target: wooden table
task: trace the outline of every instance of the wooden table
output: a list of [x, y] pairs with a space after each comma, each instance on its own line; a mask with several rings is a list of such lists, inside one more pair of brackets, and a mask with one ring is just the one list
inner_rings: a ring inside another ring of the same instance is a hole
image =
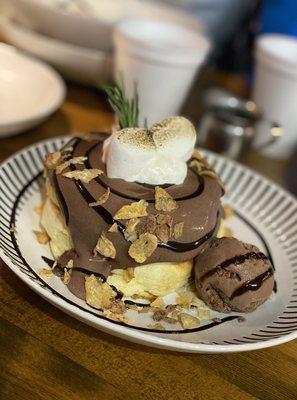
[[[100, 332], [68, 316], [45, 301], [28, 288], [1, 262], [0, 276], [0, 398], [4, 400], [33, 399], [57, 400], [112, 399], [138, 400], [143, 399], [261, 399], [297, 399], [296, 373], [297, 369], [297, 341], [268, 349], [246, 353], [222, 355], [200, 355], [182, 354], [153, 349], [124, 341]], [[60, 110], [41, 126], [23, 135], [13, 138], [0, 140], [0, 159], [3, 159], [15, 151], [38, 140], [64, 134], [68, 132], [96, 130], [108, 127], [112, 121], [112, 116], [106, 106], [103, 98], [87, 89], [71, 86], [66, 101]], [[266, 164], [265, 173], [281, 181], [282, 163]], [[245, 161], [260, 169], [260, 156], [253, 154]]]

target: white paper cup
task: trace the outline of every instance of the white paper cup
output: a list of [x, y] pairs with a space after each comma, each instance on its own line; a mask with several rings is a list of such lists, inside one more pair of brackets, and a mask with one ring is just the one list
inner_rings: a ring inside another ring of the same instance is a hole
[[149, 126], [161, 119], [178, 113], [183, 103], [198, 70], [204, 61], [210, 49], [210, 41], [199, 32], [181, 27], [170, 23], [146, 19], [129, 19], [121, 22], [114, 30], [115, 58], [115, 75], [117, 79], [123, 78], [128, 97], [132, 95], [135, 83], [138, 88], [140, 108], [140, 126], [146, 117]]
[[[289, 156], [297, 142], [297, 39], [282, 35], [276, 35], [266, 34], [259, 37], [256, 43], [256, 64], [255, 77], [253, 89], [253, 98], [257, 105], [264, 112], [264, 117], [270, 121], [280, 124], [284, 130], [284, 135], [278, 139], [275, 143], [263, 149], [263, 153], [268, 156], [276, 158], [285, 158]], [[263, 136], [268, 134], [263, 130], [258, 132], [255, 142], [255, 146], [264, 139]]]

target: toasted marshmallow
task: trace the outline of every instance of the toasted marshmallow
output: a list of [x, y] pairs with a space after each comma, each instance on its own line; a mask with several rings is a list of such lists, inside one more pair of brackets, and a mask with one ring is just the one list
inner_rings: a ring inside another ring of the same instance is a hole
[[113, 133], [109, 139], [107, 139], [104, 145], [103, 160], [106, 164], [107, 168], [107, 174], [109, 178], [119, 178], [129, 182], [139, 182], [153, 185], [168, 184], [182, 184], [187, 174], [187, 161], [193, 152], [196, 139], [196, 134], [195, 129], [191, 122], [182, 117], [170, 117], [154, 125], [150, 129], [138, 128], [127, 128]]

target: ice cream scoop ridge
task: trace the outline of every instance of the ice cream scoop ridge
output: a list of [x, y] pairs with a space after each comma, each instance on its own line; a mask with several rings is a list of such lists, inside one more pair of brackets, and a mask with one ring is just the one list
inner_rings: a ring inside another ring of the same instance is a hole
[[187, 165], [186, 163], [193, 153], [196, 137], [195, 129], [191, 122], [182, 117], [170, 117], [154, 125], [150, 129], [140, 128], [127, 128], [116, 132], [105, 142], [104, 147], [103, 160], [106, 164], [107, 174], [109, 178], [117, 178], [122, 179], [128, 182], [136, 182], [154, 185], [171, 184], [182, 184], [186, 178], [187, 172]]

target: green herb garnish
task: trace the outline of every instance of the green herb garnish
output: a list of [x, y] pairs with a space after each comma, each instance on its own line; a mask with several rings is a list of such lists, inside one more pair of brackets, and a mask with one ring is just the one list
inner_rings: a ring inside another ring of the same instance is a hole
[[134, 89], [133, 96], [130, 100], [126, 97], [123, 80], [113, 86], [105, 86], [103, 87], [108, 97], [108, 101], [113, 110], [118, 118], [119, 122], [121, 128], [135, 127], [139, 127], [139, 98], [136, 84], [134, 85]]

